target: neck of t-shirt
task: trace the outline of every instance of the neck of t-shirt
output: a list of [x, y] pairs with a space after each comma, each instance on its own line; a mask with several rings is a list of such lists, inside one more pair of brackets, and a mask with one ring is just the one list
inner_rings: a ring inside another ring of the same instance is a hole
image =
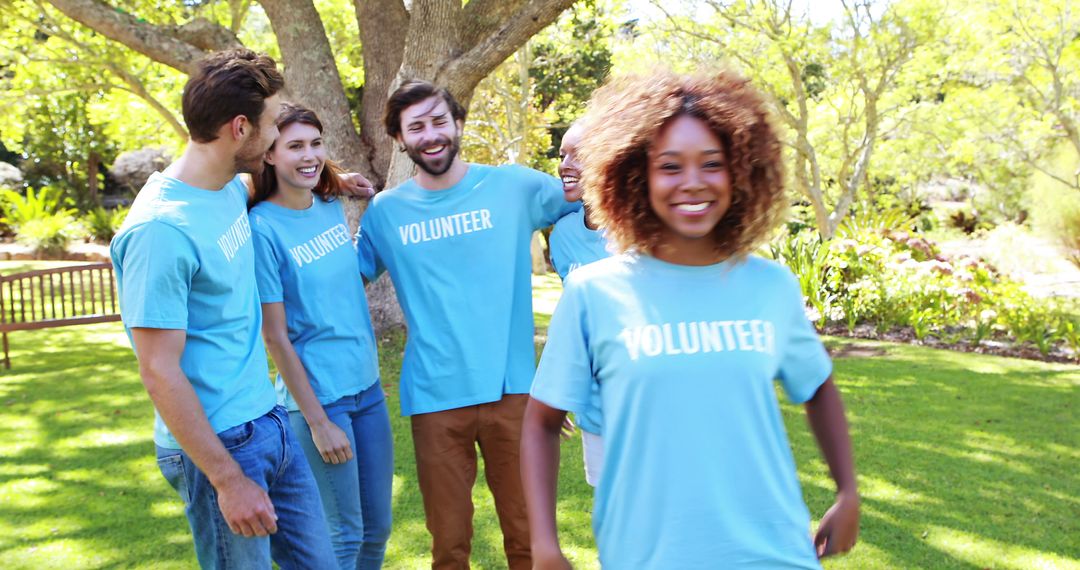
[[414, 177], [414, 181], [420, 189], [431, 191], [439, 191], [448, 189], [453, 187], [462, 181], [468, 173], [469, 168], [469, 164], [462, 160], [460, 156], [456, 156], [450, 168], [444, 173], [440, 175], [434, 175], [421, 171]]
[[185, 149], [183, 154], [163, 171], [163, 175], [177, 180], [192, 188], [210, 191], [219, 191], [237, 176], [235, 157], [223, 154], [219, 149], [208, 144], [192, 143]]
[[282, 185], [274, 194], [267, 199], [269, 202], [288, 209], [300, 211], [310, 209], [314, 202], [314, 196], [310, 189], [297, 189], [287, 188]]

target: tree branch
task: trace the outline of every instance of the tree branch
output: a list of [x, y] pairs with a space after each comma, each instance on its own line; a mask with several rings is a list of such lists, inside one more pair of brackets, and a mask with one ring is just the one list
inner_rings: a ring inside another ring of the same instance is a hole
[[409, 28], [410, 16], [401, 0], [353, 0], [359, 25], [365, 76], [361, 105], [368, 112], [362, 112], [360, 128], [361, 150], [371, 165], [371, 172], [367, 175], [379, 189], [385, 186], [385, 175], [388, 169], [394, 143], [384, 132], [381, 119], [382, 112], [371, 112], [372, 109], [383, 109], [402, 62], [406, 35], [403, 31]]
[[[46, 0], [70, 18], [158, 62], [190, 74], [196, 69], [196, 63], [207, 54], [208, 50], [177, 37], [182, 27], [159, 26], [143, 22], [131, 15], [96, 0]], [[196, 32], [189, 34], [208, 47], [215, 40], [204, 32], [200, 34], [196, 25]], [[238, 41], [228, 47], [239, 46]], [[218, 49], [226, 46], [214, 46]]]
[[461, 30], [459, 46], [467, 50], [477, 45], [481, 39], [489, 36], [498, 28], [499, 24], [511, 18], [521, 7], [525, 0], [470, 0], [464, 7], [461, 13]]
[[477, 83], [493, 69], [503, 62], [532, 36], [557, 19], [562, 12], [574, 3], [574, 0], [529, 0], [524, 6], [461, 56], [452, 60], [450, 64], [439, 73], [437, 79], [444, 80], [455, 94], [470, 93]]

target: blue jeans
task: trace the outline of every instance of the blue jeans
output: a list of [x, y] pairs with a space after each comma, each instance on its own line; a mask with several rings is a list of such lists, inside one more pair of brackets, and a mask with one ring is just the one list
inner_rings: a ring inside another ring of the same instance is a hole
[[342, 464], [325, 463], [313, 442], [310, 429], [300, 411], [289, 412], [290, 420], [314, 473], [329, 525], [331, 539], [341, 570], [364, 570], [381, 568], [392, 523], [393, 444], [387, 407], [381, 384], [377, 383], [357, 394], [344, 397], [323, 407], [328, 418], [346, 433], [353, 451], [353, 458]]
[[206, 569], [271, 569], [271, 558], [283, 570], [321, 568], [332, 568], [335, 562], [321, 504], [316, 498], [316, 484], [305, 456], [298, 452], [299, 443], [289, 426], [284, 408], [276, 407], [268, 413], [254, 420], [219, 433], [218, 437], [245, 474], [268, 492], [278, 518], [276, 533], [267, 537], [246, 537], [232, 533], [218, 506], [217, 494], [207, 478], [183, 451], [157, 447], [158, 466], [169, 484], [177, 491], [184, 503], [200, 566]]

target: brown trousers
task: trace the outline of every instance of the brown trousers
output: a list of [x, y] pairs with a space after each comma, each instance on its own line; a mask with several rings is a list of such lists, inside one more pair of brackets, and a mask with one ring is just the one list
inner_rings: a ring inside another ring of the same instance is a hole
[[411, 416], [417, 472], [425, 510], [427, 527], [433, 538], [433, 570], [468, 570], [473, 530], [472, 521], [474, 510], [471, 495], [477, 473], [477, 444], [483, 455], [486, 479], [493, 496], [504, 539], [504, 548], [510, 570], [527, 570], [531, 568], [530, 539], [519, 465], [521, 424], [528, 396], [524, 394], [507, 394], [499, 401], [438, 412]]

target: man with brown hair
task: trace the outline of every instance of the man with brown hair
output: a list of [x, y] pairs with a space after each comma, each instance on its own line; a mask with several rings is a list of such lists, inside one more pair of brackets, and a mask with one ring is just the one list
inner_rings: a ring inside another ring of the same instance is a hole
[[385, 126], [420, 170], [414, 178], [377, 195], [363, 216], [358, 244], [362, 273], [371, 281], [385, 268], [392, 278], [409, 327], [400, 385], [402, 413], [411, 417], [418, 477], [429, 530], [433, 537], [433, 569], [469, 568], [473, 507], [470, 494], [477, 474], [477, 446], [483, 454], [486, 478], [496, 503], [509, 569], [531, 569], [529, 538], [518, 460], [521, 419], [534, 372], [535, 358], [531, 289], [530, 239], [534, 230], [547, 226], [581, 205], [565, 203], [560, 182], [553, 177], [518, 165], [496, 167], [465, 163], [458, 154], [465, 111], [446, 90], [424, 81], [407, 81], [388, 100]]
[[255, 279], [254, 256], [246, 207], [248, 189], [237, 173], [255, 173], [262, 169], [263, 156], [278, 135], [275, 120], [280, 110], [283, 79], [271, 58], [246, 50], [236, 50], [209, 55], [184, 87], [183, 115], [192, 137], [181, 157], [162, 172], [153, 175], [138, 195], [125, 222], [110, 246], [118, 283], [122, 317], [139, 361], [140, 375], [157, 411], [154, 434], [160, 470], [184, 501], [200, 565], [206, 568], [271, 568], [271, 558], [282, 568], [333, 568], [336, 563], [314, 478], [270, 382], [261, 331], [261, 313]]

